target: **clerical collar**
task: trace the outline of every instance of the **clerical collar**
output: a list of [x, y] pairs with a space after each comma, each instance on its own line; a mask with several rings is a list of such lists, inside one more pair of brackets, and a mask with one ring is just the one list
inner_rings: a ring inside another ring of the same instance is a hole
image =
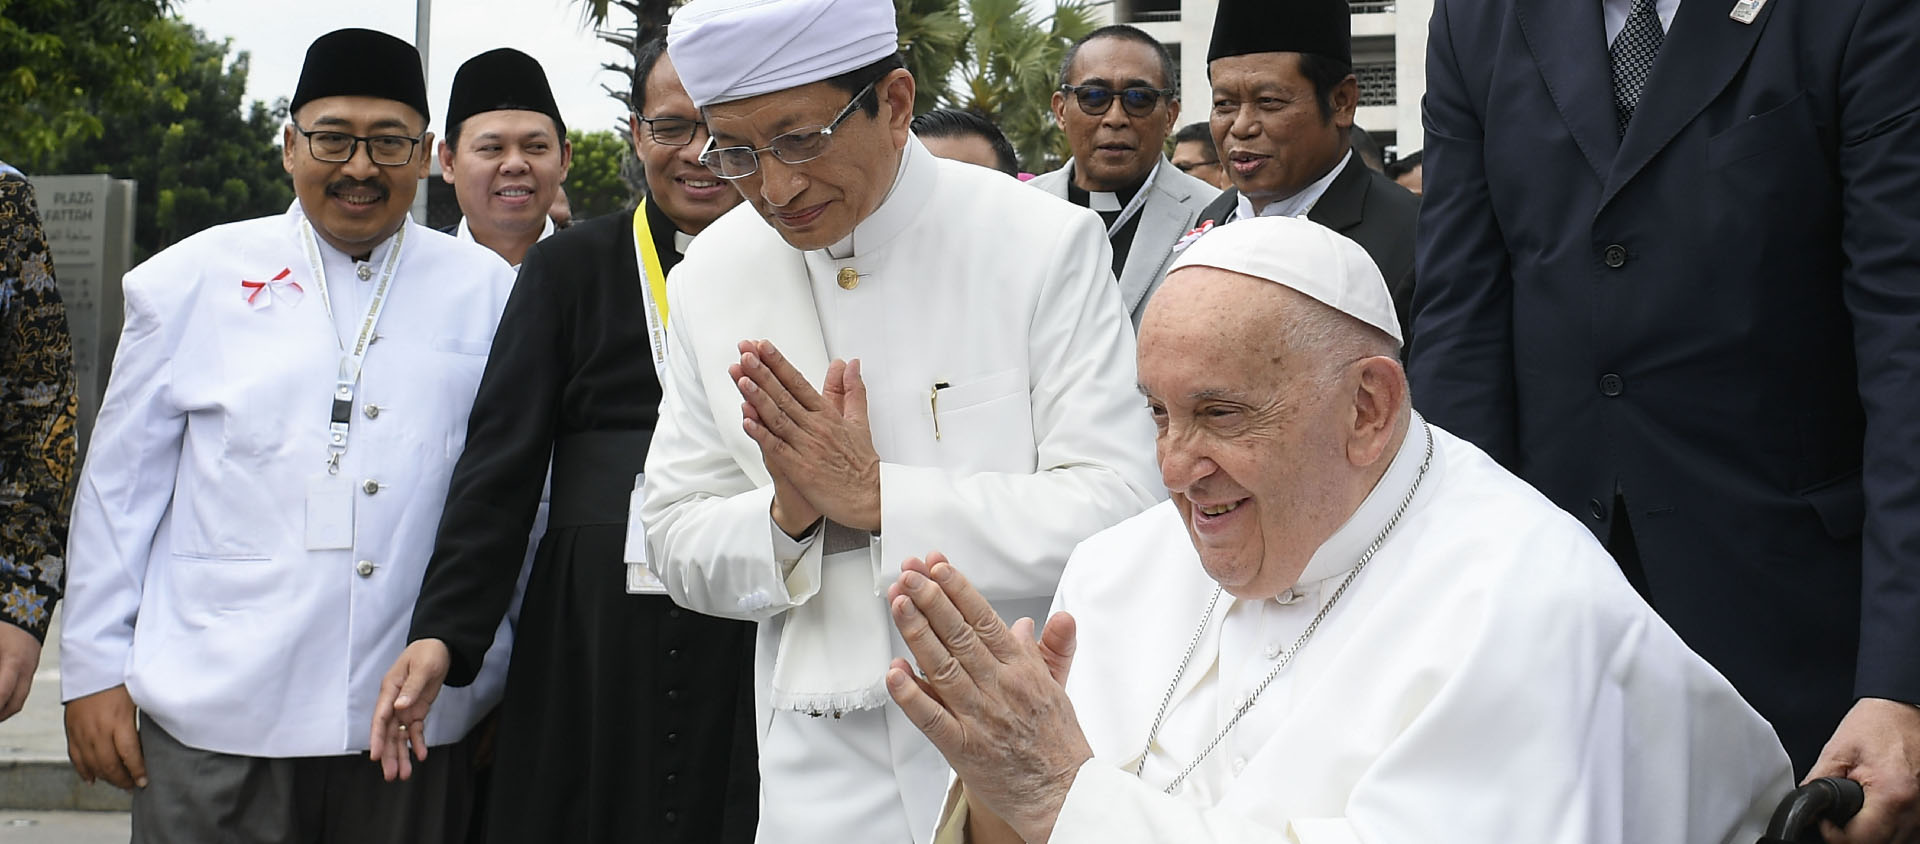
[[1334, 180], [1352, 160], [1353, 155], [1350, 149], [1337, 165], [1320, 178], [1292, 196], [1269, 203], [1257, 215], [1253, 210], [1251, 201], [1243, 191], [1238, 196], [1235, 219], [1250, 219], [1256, 217], [1286, 216], [1295, 217], [1307, 215], [1317, 203]]
[[676, 252], [684, 255], [691, 245], [694, 239], [694, 235], [690, 235], [677, 229], [673, 233], [673, 247]]
[[859, 222], [848, 236], [823, 250], [833, 259], [844, 260], [872, 253], [909, 226], [932, 195], [937, 179], [937, 168], [932, 155], [915, 136], [910, 134], [895, 179], [883, 201], [875, 211]]
[[1114, 192], [1098, 191], [1090, 191], [1080, 188], [1073, 178], [1073, 163], [1069, 161], [1067, 174], [1068, 198], [1070, 202], [1103, 214], [1113, 214], [1121, 211], [1147, 183], [1153, 173], [1152, 168], [1137, 181]]
[[1344, 574], [1354, 566], [1399, 507], [1418, 478], [1426, 450], [1426, 439], [1431, 433], [1420, 414], [1413, 412], [1404, 440], [1385, 473], [1351, 516], [1319, 547], [1298, 579], [1295, 589], [1303, 589], [1321, 581]]

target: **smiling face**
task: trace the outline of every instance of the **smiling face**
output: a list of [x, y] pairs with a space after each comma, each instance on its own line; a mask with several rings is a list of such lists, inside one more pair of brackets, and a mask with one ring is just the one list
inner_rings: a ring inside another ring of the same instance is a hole
[[[1093, 191], [1117, 191], [1140, 183], [1157, 162], [1179, 114], [1179, 101], [1161, 98], [1145, 117], [1133, 117], [1115, 99], [1103, 115], [1087, 115], [1071, 97], [1057, 90], [1052, 97], [1052, 113], [1066, 136], [1073, 156], [1075, 182], [1083, 189]], [[1119, 38], [1097, 38], [1082, 45], [1069, 69], [1066, 84], [1103, 86], [1117, 91], [1129, 87], [1168, 88], [1157, 53], [1147, 45]]]
[[1213, 103], [1209, 121], [1213, 138], [1233, 185], [1252, 202], [1257, 212], [1269, 203], [1291, 197], [1332, 170], [1349, 148], [1349, 135], [1358, 99], [1357, 81], [1349, 74], [1330, 94], [1331, 114], [1321, 110], [1312, 82], [1301, 72], [1299, 53], [1258, 53], [1217, 59], [1209, 64]]
[[[695, 235], [741, 201], [741, 193], [699, 164], [699, 157], [709, 137], [704, 126], [696, 126], [691, 141], [682, 147], [654, 142], [647, 124], [629, 119], [637, 158], [642, 162], [651, 200], [684, 232]], [[698, 122], [702, 119], [682, 85], [669, 57], [662, 54], [646, 78], [641, 116], [651, 119], [677, 119]]]
[[486, 244], [493, 237], [516, 238], [539, 235], [571, 163], [571, 146], [557, 134], [553, 119], [542, 113], [522, 110], [496, 110], [471, 115], [461, 123], [457, 150], [443, 143], [440, 150], [444, 181], [453, 184], [460, 209], [477, 239]]
[[[426, 133], [406, 165], [384, 166], [373, 164], [365, 144], [355, 144], [350, 161], [339, 163], [320, 162], [311, 156], [308, 140], [289, 126], [283, 131], [283, 166], [292, 178], [295, 194], [321, 240], [350, 255], [363, 255], [399, 230], [407, 216], [420, 180], [428, 176], [432, 135]], [[413, 108], [397, 101], [357, 96], [317, 98], [305, 104], [291, 117], [307, 131], [339, 132], [364, 137], [388, 135], [416, 138], [423, 136], [427, 121]]]
[[[843, 239], [879, 207], [892, 186], [909, 133], [915, 82], [907, 70], [895, 69], [873, 85], [880, 105], [876, 116], [856, 107], [833, 133], [823, 155], [798, 165], [782, 162], [770, 151], [760, 152], [756, 172], [734, 181], [736, 188], [792, 247], [802, 250], [822, 249]], [[704, 110], [715, 146], [766, 147], [773, 138], [790, 131], [828, 127], [847, 105], [853, 95], [825, 81], [712, 106]]]
[[1157, 454], [1166, 485], [1208, 575], [1236, 597], [1264, 600], [1293, 585], [1313, 554], [1364, 498], [1363, 475], [1350, 459], [1355, 403], [1341, 400], [1347, 377], [1330, 377], [1325, 350], [1303, 351], [1285, 338], [1310, 308], [1323, 307], [1290, 289], [1245, 275], [1206, 267], [1191, 267], [1175, 271], [1150, 303], [1138, 338], [1139, 381], [1157, 428]]

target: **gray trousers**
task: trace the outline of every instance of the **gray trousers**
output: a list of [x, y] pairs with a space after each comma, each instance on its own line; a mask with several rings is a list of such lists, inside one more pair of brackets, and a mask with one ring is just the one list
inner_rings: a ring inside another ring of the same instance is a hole
[[144, 715], [140, 716], [140, 740], [150, 785], [133, 793], [131, 844], [460, 844], [466, 840], [474, 795], [474, 781], [469, 740], [432, 748], [426, 761], [414, 763], [411, 780], [384, 782], [379, 767], [364, 754], [292, 758], [266, 758], [238, 756], [190, 748], [178, 742]]

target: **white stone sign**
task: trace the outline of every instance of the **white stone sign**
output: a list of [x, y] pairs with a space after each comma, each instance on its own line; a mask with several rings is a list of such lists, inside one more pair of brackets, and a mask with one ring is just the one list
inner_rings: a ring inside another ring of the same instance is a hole
[[136, 183], [103, 175], [33, 176], [37, 208], [52, 253], [54, 272], [65, 307], [71, 335], [80, 400], [79, 445], [84, 452], [103, 395], [123, 319], [122, 276], [131, 265]]

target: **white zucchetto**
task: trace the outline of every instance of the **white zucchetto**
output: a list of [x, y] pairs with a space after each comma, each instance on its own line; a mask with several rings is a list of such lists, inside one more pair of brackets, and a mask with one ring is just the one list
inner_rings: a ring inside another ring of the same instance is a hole
[[1280, 216], [1238, 220], [1212, 229], [1193, 241], [1168, 269], [1168, 275], [1187, 267], [1204, 266], [1228, 271], [1282, 284], [1389, 334], [1398, 343], [1405, 343], [1390, 292], [1378, 266], [1357, 242], [1305, 218]]
[[668, 55], [695, 107], [704, 107], [822, 81], [865, 66], [896, 53], [899, 47], [893, 0], [694, 0], [675, 12], [668, 29]]

